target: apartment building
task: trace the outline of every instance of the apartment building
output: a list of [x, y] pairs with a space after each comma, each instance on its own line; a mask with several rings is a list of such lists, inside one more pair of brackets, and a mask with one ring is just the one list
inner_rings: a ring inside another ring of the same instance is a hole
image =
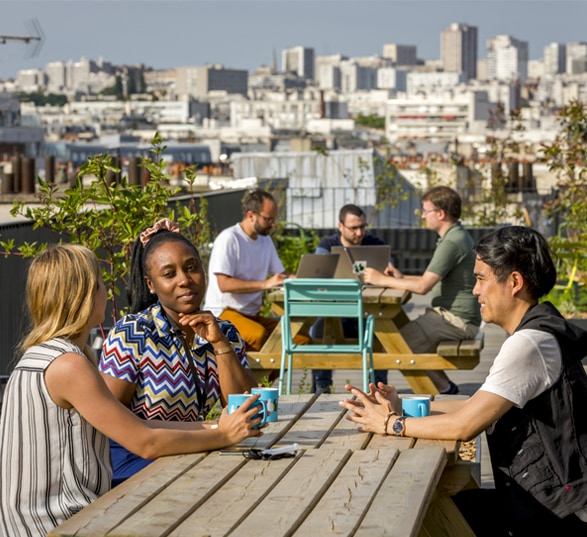
[[554, 75], [565, 72], [566, 66], [566, 45], [559, 43], [551, 43], [544, 48], [544, 74], [550, 75]]
[[489, 116], [489, 111], [495, 104], [490, 102], [487, 91], [466, 91], [456, 95], [451, 92], [430, 97], [420, 95], [403, 98], [391, 99], [387, 102], [386, 121], [386, 136], [392, 142], [403, 139], [413, 139], [434, 142], [454, 140], [456, 135], [484, 130]]
[[305, 79], [310, 80], [314, 80], [315, 75], [314, 54], [314, 49], [300, 46], [282, 50], [282, 72], [292, 72]]
[[443, 70], [447, 72], [454, 72], [463, 74], [467, 80], [476, 78], [478, 38], [477, 33], [477, 27], [458, 23], [454, 23], [441, 33], [441, 58]]
[[587, 43], [583, 42], [569, 42], [566, 46], [566, 73], [571, 75], [575, 74], [579, 74], [587, 72]]
[[207, 66], [189, 67], [178, 67], [176, 70], [176, 90], [178, 97], [182, 99], [190, 97], [197, 98], [205, 98], [212, 92], [224, 91], [228, 94], [238, 94], [246, 96], [248, 89], [248, 72], [245, 70], [227, 69], [220, 65], [205, 65]]
[[487, 78], [508, 81], [519, 80], [522, 84], [528, 79], [528, 43], [517, 39], [508, 35], [499, 35], [487, 41]]
[[417, 65], [418, 61], [417, 54], [417, 47], [414, 45], [384, 44], [382, 54], [383, 58], [388, 59], [393, 62], [394, 65], [399, 66], [412, 66]]

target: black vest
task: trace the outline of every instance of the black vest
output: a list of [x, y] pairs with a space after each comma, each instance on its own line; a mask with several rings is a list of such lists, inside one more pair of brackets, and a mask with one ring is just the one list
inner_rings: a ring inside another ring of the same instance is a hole
[[587, 507], [587, 376], [580, 360], [587, 355], [587, 333], [566, 321], [550, 303], [546, 302], [532, 307], [526, 313], [516, 331], [523, 329], [534, 329], [550, 333], [556, 338], [561, 349], [562, 365], [560, 377], [552, 387], [530, 401], [521, 409], [514, 407], [497, 421], [493, 430], [487, 436], [496, 487], [511, 514], [517, 517], [538, 517], [548, 511], [562, 518]]

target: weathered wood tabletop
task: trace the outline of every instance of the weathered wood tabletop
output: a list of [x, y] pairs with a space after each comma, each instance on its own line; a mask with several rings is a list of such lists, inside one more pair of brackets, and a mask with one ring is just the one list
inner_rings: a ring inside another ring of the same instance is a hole
[[345, 411], [337, 404], [345, 395], [328, 394], [318, 397], [311, 395], [281, 396], [279, 403], [279, 421], [269, 424], [263, 437], [247, 440], [232, 450], [298, 443], [300, 447], [296, 457], [277, 460], [249, 460], [239, 454], [224, 456], [217, 451], [161, 458], [50, 532], [49, 537], [77, 536], [144, 537], [182, 536], [187, 537], [212, 536], [257, 537], [346, 535], [351, 536], [474, 536], [449, 496], [464, 488], [477, 485], [472, 478], [469, 463], [457, 459], [457, 442], [417, 441], [407, 438], [383, 437], [355, 431], [357, 426], [344, 418]]

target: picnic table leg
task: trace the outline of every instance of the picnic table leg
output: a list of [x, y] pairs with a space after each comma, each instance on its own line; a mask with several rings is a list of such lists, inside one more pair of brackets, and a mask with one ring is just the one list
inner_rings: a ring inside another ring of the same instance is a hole
[[[375, 319], [375, 337], [379, 342], [385, 353], [392, 354], [413, 354], [410, 348], [401, 335], [397, 326], [392, 319], [383, 318]], [[421, 370], [410, 370], [407, 364], [405, 369], [397, 368], [403, 375], [413, 391], [416, 393], [439, 394], [438, 390], [425, 371]]]
[[424, 519], [420, 535], [460, 537], [475, 537], [474, 533], [461, 513], [454, 503], [450, 496], [443, 494], [437, 494], [431, 503]]

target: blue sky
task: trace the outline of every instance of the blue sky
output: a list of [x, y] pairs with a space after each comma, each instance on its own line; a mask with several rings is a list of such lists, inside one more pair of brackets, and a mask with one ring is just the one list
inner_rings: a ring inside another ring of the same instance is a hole
[[350, 56], [381, 54], [384, 43], [412, 44], [417, 46], [419, 57], [429, 59], [440, 57], [440, 32], [453, 22], [467, 23], [479, 27], [479, 53], [484, 56], [486, 40], [498, 34], [508, 34], [530, 43], [530, 58], [541, 58], [544, 46], [552, 42], [587, 41], [587, 1], [491, 0], [339, 0], [321, 1], [299, 0], [159, 0], [155, 1], [133, 0], [70, 0], [66, 1], [44, 0], [0, 1], [0, 35], [28, 35], [27, 21], [38, 19], [46, 38], [37, 57], [30, 57], [31, 46], [11, 42], [0, 45], [0, 78], [16, 77], [17, 70], [40, 67], [51, 61], [101, 57], [116, 64], [144, 64], [156, 68], [219, 63], [229, 67], [253, 70], [260, 65], [270, 65], [274, 50], [280, 67], [282, 49], [298, 45], [313, 47], [317, 55], [341, 53]]

